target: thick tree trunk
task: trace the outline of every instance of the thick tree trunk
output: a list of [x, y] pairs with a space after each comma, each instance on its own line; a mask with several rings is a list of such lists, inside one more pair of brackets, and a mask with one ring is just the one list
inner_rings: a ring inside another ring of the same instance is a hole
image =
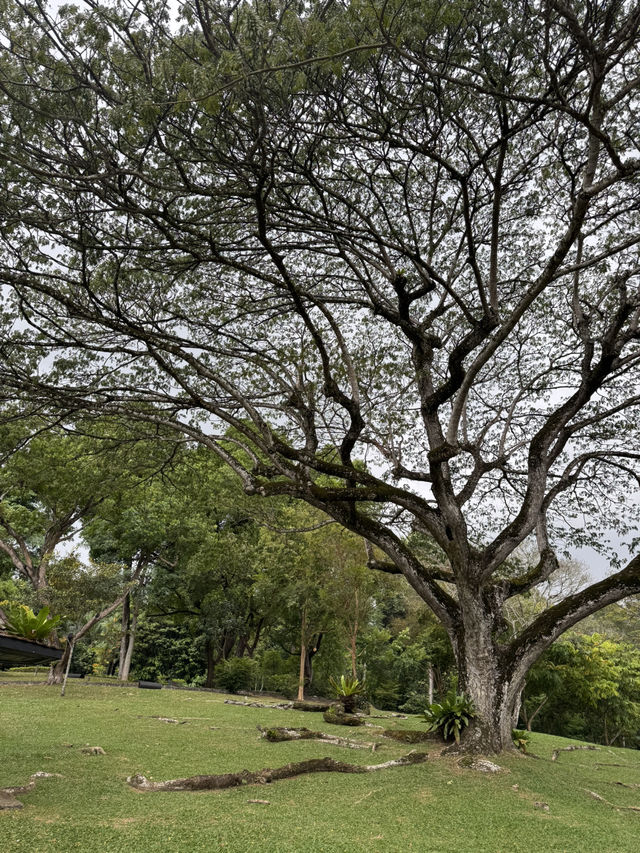
[[513, 748], [512, 731], [517, 722], [514, 717], [519, 706], [519, 701], [524, 679], [511, 679], [505, 667], [503, 650], [496, 644], [493, 635], [493, 618], [488, 609], [483, 609], [476, 598], [474, 607], [464, 608], [464, 627], [456, 636], [455, 648], [458, 665], [458, 679], [459, 691], [471, 699], [475, 707], [475, 716], [463, 734], [462, 745], [466, 751], [488, 754], [497, 753]]

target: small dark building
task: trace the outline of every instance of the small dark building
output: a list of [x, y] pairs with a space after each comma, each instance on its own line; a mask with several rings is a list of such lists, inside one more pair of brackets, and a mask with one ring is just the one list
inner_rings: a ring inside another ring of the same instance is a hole
[[63, 653], [62, 649], [57, 649], [44, 644], [0, 633], [0, 670], [12, 667], [53, 662], [61, 659]]

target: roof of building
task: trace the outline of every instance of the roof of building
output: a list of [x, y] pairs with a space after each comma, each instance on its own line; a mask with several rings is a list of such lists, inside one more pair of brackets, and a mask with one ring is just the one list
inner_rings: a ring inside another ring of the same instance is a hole
[[44, 644], [5, 634], [0, 632], [0, 668], [50, 662], [58, 660], [62, 657], [63, 651]]

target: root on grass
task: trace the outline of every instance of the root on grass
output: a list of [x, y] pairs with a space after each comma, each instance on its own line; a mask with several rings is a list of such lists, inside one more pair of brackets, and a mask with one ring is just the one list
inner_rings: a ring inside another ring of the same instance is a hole
[[265, 784], [306, 774], [322, 772], [357, 773], [368, 773], [393, 767], [414, 765], [427, 761], [428, 753], [412, 752], [403, 757], [375, 765], [355, 765], [337, 761], [329, 757], [313, 759], [285, 765], [279, 768], [267, 768], [257, 771], [244, 770], [238, 773], [229, 773], [213, 775], [202, 775], [179, 779], [168, 780], [163, 782], [154, 782], [139, 774], [128, 778], [129, 785], [139, 790], [158, 791], [185, 791], [218, 790], [253, 784]]
[[355, 741], [318, 731], [312, 731], [305, 727], [296, 728], [280, 727], [265, 728], [261, 726], [257, 726], [260, 732], [262, 737], [271, 742], [279, 742], [297, 740], [314, 739], [334, 745], [347, 748], [356, 749], [367, 749], [375, 752], [378, 745], [373, 742], [367, 742]]
[[590, 796], [596, 800], [613, 808], [623, 810], [627, 810], [635, 812], [640, 812], [640, 806], [628, 806], [613, 804], [597, 793], [588, 789], [584, 789]]
[[23, 804], [15, 798], [15, 795], [28, 793], [35, 789], [37, 780], [43, 778], [64, 778], [60, 773], [50, 773], [43, 771], [39, 771], [31, 775], [29, 783], [22, 786], [13, 786], [0, 788], [0, 810], [20, 809], [23, 808]]
[[289, 710], [293, 708], [293, 702], [277, 703], [279, 704], [269, 703], [265, 703], [226, 699], [223, 704], [227, 704], [241, 706], [262, 708], [286, 710]]
[[560, 752], [568, 751], [585, 750], [593, 751], [600, 750], [600, 747], [592, 745], [572, 745], [567, 747], [555, 749], [552, 754], [551, 761], [556, 761]]

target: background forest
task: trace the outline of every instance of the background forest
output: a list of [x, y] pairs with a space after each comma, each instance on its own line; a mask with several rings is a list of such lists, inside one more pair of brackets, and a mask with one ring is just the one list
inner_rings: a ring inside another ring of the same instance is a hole
[[[1, 437], [4, 462], [0, 471], [0, 599], [36, 609], [46, 606], [63, 620], [56, 627], [57, 642], [65, 646], [68, 633], [75, 636], [72, 672], [123, 679], [168, 680], [181, 685], [215, 687], [230, 691], [269, 691], [287, 696], [331, 694], [330, 679], [347, 672], [365, 681], [368, 700], [381, 709], [418, 713], [457, 685], [455, 661], [447, 633], [402, 577], [368, 568], [369, 555], [362, 540], [305, 503], [286, 497], [265, 499], [245, 496], [232, 472], [204, 449], [158, 435], [151, 441], [127, 429], [107, 434], [98, 420], [76, 424], [73, 434], [62, 430], [38, 434], [34, 426], [6, 427]], [[608, 744], [640, 747], [640, 599], [634, 596], [587, 619], [551, 647], [530, 672], [521, 701], [521, 727]], [[503, 630], [515, 633], [560, 598], [581, 588], [589, 579], [587, 568], [567, 559], [550, 581], [512, 600]], [[442, 559], [435, 544], [424, 537], [411, 543], [432, 563]], [[517, 558], [527, 565], [525, 549]]]

